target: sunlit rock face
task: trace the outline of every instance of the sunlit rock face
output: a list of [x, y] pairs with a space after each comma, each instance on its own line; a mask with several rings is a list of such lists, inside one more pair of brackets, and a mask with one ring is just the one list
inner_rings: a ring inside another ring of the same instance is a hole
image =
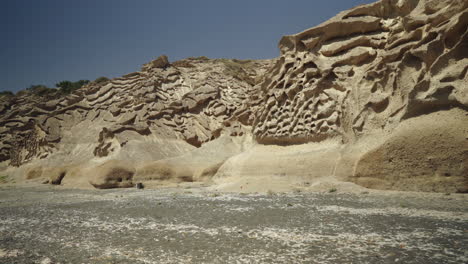
[[[264, 82], [259, 86], [257, 94], [249, 103], [249, 118], [254, 138], [259, 144], [288, 146], [315, 142], [313, 147], [298, 150], [296, 154], [280, 149], [279, 159], [263, 167], [262, 171], [277, 171], [284, 175], [294, 175], [307, 178], [333, 177], [372, 188], [422, 191], [459, 192], [468, 192], [468, 31], [468, 1], [410, 0], [405, 1], [387, 0], [357, 7], [341, 13], [320, 25], [297, 34], [283, 37], [279, 44], [281, 55], [274, 66], [267, 72]], [[241, 176], [245, 170], [252, 174], [269, 152], [263, 154], [247, 153], [242, 169], [236, 169], [237, 164], [232, 163], [224, 174], [236, 173]], [[341, 147], [331, 147], [330, 141], [342, 143]]]
[[[35, 159], [45, 159], [55, 152], [59, 152], [69, 145], [73, 148], [78, 145], [87, 145], [86, 153], [69, 154], [71, 159], [109, 156], [114, 152], [125, 148], [126, 144], [133, 139], [147, 138], [145, 145], [151, 144], [154, 138], [180, 140], [197, 147], [218, 137], [225, 121], [239, 108], [246, 104], [248, 91], [257, 83], [270, 64], [270, 60], [256, 61], [248, 61], [221, 59], [211, 60], [203, 57], [186, 59], [170, 64], [166, 56], [161, 57], [143, 66], [140, 72], [131, 73], [104, 83], [92, 83], [76, 91], [71, 95], [54, 98], [39, 97], [27, 93], [13, 98], [7, 97], [0, 99], [0, 122], [2, 126], [0, 133], [0, 161], [9, 161], [11, 165], [18, 166]], [[181, 152], [192, 148], [183, 146]], [[172, 149], [167, 152], [179, 152]], [[161, 152], [159, 149], [150, 152]]]
[[305, 182], [318, 187], [323, 179], [334, 182], [353, 182], [368, 188], [447, 192], [468, 192], [468, 0], [383, 0], [344, 11], [319, 26], [280, 39], [280, 57], [272, 60], [250, 60], [191, 58], [171, 63], [165, 55], [144, 65], [140, 71], [104, 82], [93, 82], [67, 96], [57, 95], [42, 97], [27, 93], [10, 97], [0, 97], [0, 169], [25, 180], [101, 188], [128, 187], [140, 181], [223, 181], [233, 181], [242, 188], [248, 182], [291, 184]]
[[429, 1], [408, 0], [404, 1], [388, 0], [362, 6], [342, 12], [335, 17], [318, 26], [294, 35], [283, 37], [280, 42], [281, 58], [269, 72], [261, 88], [262, 98], [255, 116], [254, 134], [258, 141], [275, 143], [319, 141], [340, 135], [346, 142], [375, 129], [392, 128], [402, 120], [423, 114], [456, 106], [468, 107], [467, 70], [467, 46], [468, 2], [463, 0]]

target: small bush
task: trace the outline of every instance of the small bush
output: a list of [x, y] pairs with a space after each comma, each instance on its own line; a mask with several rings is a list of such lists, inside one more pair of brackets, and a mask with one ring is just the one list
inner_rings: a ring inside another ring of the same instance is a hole
[[102, 76], [103, 77], [100, 77], [93, 81], [98, 84], [105, 83], [109, 81], [110, 81], [110, 79], [106, 77]]
[[69, 94], [74, 91], [89, 83], [91, 81], [87, 80], [80, 80], [75, 82], [67, 81], [62, 81], [56, 84], [56, 87], [60, 89], [60, 93], [61, 92], [65, 94]]
[[209, 58], [205, 56], [201, 56], [197, 57], [191, 57], [191, 59], [200, 60], [204, 61], [209, 60]]
[[17, 92], [16, 95], [17, 96], [22, 96], [28, 94], [28, 91], [26, 90], [21, 90]]
[[337, 192], [337, 189], [336, 188], [332, 188], [327, 192], [332, 193]]
[[53, 94], [57, 92], [57, 90], [53, 88], [50, 88], [44, 85], [31, 85], [30, 87], [25, 90], [35, 95], [43, 97], [46, 96]]
[[0, 175], [0, 183], [6, 183], [7, 181], [8, 176], [6, 175]]
[[233, 62], [240, 64], [248, 64], [252, 62], [252, 60], [246, 60], [232, 59]]
[[[49, 98], [54, 97], [58, 97], [62, 94], [69, 94], [74, 91], [89, 83], [89, 80], [80, 80], [76, 82], [67, 81], [63, 81], [56, 84], [56, 88], [50, 88], [45, 85], [40, 84], [38, 85], [32, 85], [28, 88], [17, 92], [16, 95], [17, 96], [31, 95], [30, 94], [42, 97], [47, 97]], [[4, 95], [12, 97], [13, 93], [9, 91], [0, 92], [0, 96]]]
[[10, 97], [15, 95], [14, 94], [14, 93], [10, 91], [0, 91], [0, 96]]
[[180, 60], [180, 61], [173, 62], [172, 65], [176, 67], [188, 68], [192, 68], [196, 66], [194, 65], [193, 64], [189, 62], [184, 60]]

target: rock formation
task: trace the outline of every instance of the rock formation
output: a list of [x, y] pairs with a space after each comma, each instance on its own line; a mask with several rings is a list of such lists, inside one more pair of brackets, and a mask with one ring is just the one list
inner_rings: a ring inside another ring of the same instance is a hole
[[[325, 23], [297, 34], [283, 37], [280, 42], [281, 56], [258, 88], [258, 99], [250, 101], [249, 109], [256, 109], [250, 113], [255, 141], [261, 144], [274, 145], [286, 145], [322, 142], [322, 146], [327, 146], [328, 142], [338, 140], [342, 145], [319, 150], [313, 146], [303, 148], [306, 153], [316, 149], [320, 154], [308, 158], [309, 154], [294, 154], [280, 149], [274, 150], [285, 154], [278, 163], [284, 162], [282, 168], [267, 166], [262, 168], [270, 174], [277, 173], [313, 178], [330, 175], [343, 180], [356, 182], [367, 187], [408, 190], [443, 191], [455, 191], [466, 192], [468, 188], [468, 73], [468, 2], [460, 0], [450, 1], [409, 0], [405, 1], [384, 0], [372, 4], [360, 6], [348, 11], [342, 12]], [[260, 150], [246, 155], [252, 155], [244, 165], [250, 173], [259, 166], [258, 161], [267, 157]], [[228, 176], [237, 170], [226, 168]], [[302, 164], [307, 164], [305, 169], [299, 169]]]
[[68, 96], [46, 101], [28, 94], [0, 99], [0, 161], [6, 171], [27, 179], [48, 178], [50, 183], [85, 182], [99, 188], [132, 186], [134, 181], [193, 181], [275, 177], [293, 182], [309, 182], [326, 177], [342, 181], [350, 181], [369, 188], [450, 192], [467, 192], [468, 186], [468, 2], [464, 0], [382, 0], [372, 4], [363, 5], [341, 13], [322, 24], [297, 34], [283, 37], [280, 42], [281, 56], [276, 60], [250, 61], [198, 58], [190, 58], [172, 63], [164, 56], [144, 65], [140, 71], [102, 83], [92, 83]]
[[[198, 58], [190, 58], [169, 64], [167, 56], [163, 56], [143, 66], [141, 71], [128, 74], [105, 83], [92, 83], [65, 97], [45, 98], [26, 93], [19, 96], [2, 98], [0, 102], [0, 145], [0, 162], [15, 167], [27, 167], [34, 164], [47, 168], [98, 165], [110, 159], [132, 161], [137, 163], [154, 161], [184, 154], [220, 136], [224, 121], [230, 117], [232, 113], [246, 104], [249, 92], [271, 64], [270, 60], [259, 61]], [[233, 134], [243, 133], [232, 128]], [[51, 173], [46, 170], [43, 174]]]
[[295, 35], [283, 37], [280, 42], [281, 57], [261, 88], [262, 103], [256, 114], [254, 133], [259, 142], [301, 142], [318, 141], [340, 134], [347, 143], [362, 134], [370, 133], [376, 129], [394, 128], [401, 120], [455, 106], [463, 108], [468, 104], [468, 92], [466, 88], [467, 52], [468, 1], [408, 1], [382, 1], [343, 12], [323, 24]]

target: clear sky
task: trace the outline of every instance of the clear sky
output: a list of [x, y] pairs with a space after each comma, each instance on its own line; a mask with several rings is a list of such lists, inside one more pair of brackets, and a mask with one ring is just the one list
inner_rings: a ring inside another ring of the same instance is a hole
[[193, 56], [206, 56], [210, 58], [225, 58], [254, 59], [273, 58], [279, 55], [277, 44], [281, 36], [296, 33], [319, 24], [343, 10], [362, 4], [374, 2], [374, 0], [171, 0], [164, 1], [159, 0], [0, 0], [0, 90], [17, 91], [28, 87], [33, 84], [44, 84], [52, 87], [61, 80], [75, 81], [81, 79], [93, 80], [100, 76], [117, 77], [127, 73], [139, 70], [141, 65], [163, 54], [167, 55], [171, 61]]

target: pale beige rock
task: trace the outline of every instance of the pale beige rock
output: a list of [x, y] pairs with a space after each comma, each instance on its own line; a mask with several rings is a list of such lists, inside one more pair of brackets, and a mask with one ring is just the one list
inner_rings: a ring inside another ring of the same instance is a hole
[[[248, 107], [248, 124], [253, 124], [253, 131], [256, 141], [262, 144], [273, 145], [270, 151], [254, 148], [229, 160], [221, 168], [217, 176], [229, 177], [233, 175], [261, 177], [282, 173], [296, 180], [307, 178], [308, 171], [297, 172], [299, 166], [295, 161], [307, 156], [298, 151], [295, 155], [291, 145], [316, 142], [324, 146], [327, 139], [337, 139], [346, 144], [331, 157], [321, 156], [315, 160], [308, 160], [303, 163], [310, 165], [310, 171], [321, 171], [322, 176], [355, 182], [371, 188], [449, 192], [466, 192], [468, 173], [463, 170], [468, 149], [466, 140], [461, 140], [466, 121], [468, 82], [468, 45], [468, 1], [400, 1], [388, 0], [358, 7], [341, 13], [323, 24], [295, 35], [287, 36], [280, 41], [281, 56], [276, 64], [266, 76], [266, 80], [258, 89], [258, 100], [250, 100]], [[390, 151], [402, 151], [401, 155], [413, 160], [389, 166], [381, 156]], [[439, 161], [432, 165], [420, 161], [433, 152], [437, 152]], [[274, 150], [274, 145], [285, 145], [295, 158], [282, 155], [282, 150]], [[444, 170], [451, 168], [449, 177], [434, 179]], [[404, 133], [400, 132], [400, 122], [414, 129]], [[330, 165], [333, 172], [322, 172]], [[454, 109], [448, 114], [442, 114], [445, 109]], [[410, 135], [414, 136], [413, 141], [405, 141]], [[450, 140], [458, 133], [458, 140]], [[328, 165], [335, 159], [337, 164]], [[312, 151], [314, 147], [303, 147]], [[314, 181], [315, 175], [307, 180]]]
[[468, 141], [466, 137], [468, 130], [468, 117], [465, 111], [458, 109], [446, 110], [413, 118], [402, 122], [389, 137], [378, 146], [365, 154], [357, 161], [355, 174], [349, 179], [365, 187], [381, 189], [393, 189], [415, 191], [460, 192], [464, 193], [468, 192]]
[[0, 168], [20, 179], [35, 181], [46, 179], [64, 186], [93, 186], [100, 188], [132, 186], [134, 181], [153, 181], [147, 186], [157, 186], [159, 182], [213, 181], [220, 189], [242, 191], [241, 187], [252, 191], [271, 188], [281, 192], [307, 183], [309, 191], [340, 186], [348, 190], [362, 190], [349, 181], [369, 188], [448, 192], [467, 192], [467, 169], [468, 49], [468, 2], [463, 0], [382, 0], [345, 11], [316, 27], [282, 38], [279, 44], [281, 55], [277, 60], [241, 60], [190, 58], [170, 63], [165, 55], [144, 65], [141, 70], [100, 84], [92, 83], [70, 95], [45, 99], [25, 93], [12, 97], [0, 97]]
[[102, 189], [113, 188], [117, 188], [134, 187], [133, 178], [135, 171], [133, 166], [127, 162], [123, 161], [116, 160], [112, 160], [98, 166], [90, 170], [91, 175], [89, 182], [96, 188]]
[[[0, 162], [5, 162], [12, 166], [23, 166], [28, 164], [28, 168], [50, 168], [49, 175], [43, 175], [44, 178], [55, 178], [50, 180], [55, 183], [60, 174], [52, 171], [53, 167], [74, 166], [78, 164], [84, 168], [113, 159], [130, 160], [138, 164], [143, 164], [184, 154], [203, 144], [219, 137], [224, 122], [232, 112], [244, 105], [247, 99], [244, 95], [253, 85], [242, 78], [247, 74], [251, 76], [261, 76], [271, 61], [244, 61], [221, 59], [189, 58], [170, 65], [166, 56], [162, 56], [143, 67], [141, 72], [132, 73], [100, 84], [92, 83], [70, 95], [47, 98], [42, 98], [26, 92], [19, 96], [0, 99], [1, 110], [0, 121]], [[41, 177], [41, 172], [34, 176], [26, 171], [26, 178], [32, 179]]]
[[345, 141], [352, 141], [361, 135], [386, 127], [392, 127], [403, 119], [457, 105], [466, 107], [466, 86], [467, 47], [468, 1], [404, 1], [388, 0], [355, 8], [341, 13], [323, 24], [295, 35], [283, 37], [280, 43], [282, 55], [262, 86], [263, 104], [259, 104], [255, 119], [254, 134], [259, 142], [272, 143], [291, 143], [317, 141], [340, 135]]

